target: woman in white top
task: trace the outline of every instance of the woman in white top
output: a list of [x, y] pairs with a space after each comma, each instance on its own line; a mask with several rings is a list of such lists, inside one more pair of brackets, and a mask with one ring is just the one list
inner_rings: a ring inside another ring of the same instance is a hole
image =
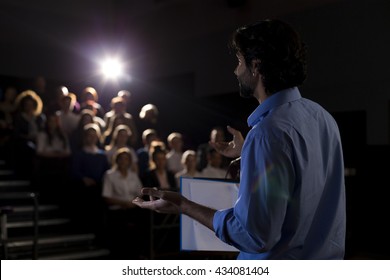
[[137, 174], [131, 169], [132, 163], [132, 154], [129, 148], [123, 147], [117, 150], [113, 157], [114, 163], [113, 167], [104, 174], [103, 187], [102, 195], [110, 207], [110, 209], [131, 208], [135, 207], [132, 201], [138, 195], [142, 187], [142, 184]]
[[118, 148], [113, 158], [114, 162], [113, 167], [104, 174], [103, 187], [102, 195], [108, 206], [106, 231], [107, 233], [107, 242], [110, 248], [113, 259], [126, 259], [141, 258], [142, 255], [145, 255], [148, 249], [149, 215], [149, 211], [142, 211], [132, 203], [132, 200], [139, 195], [142, 184], [137, 174], [131, 170], [132, 160], [132, 155], [128, 147]]

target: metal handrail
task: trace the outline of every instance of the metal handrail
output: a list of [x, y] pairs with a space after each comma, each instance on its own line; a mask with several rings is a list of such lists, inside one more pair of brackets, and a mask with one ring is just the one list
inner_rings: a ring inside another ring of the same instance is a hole
[[[34, 233], [33, 238], [33, 246], [32, 259], [38, 259], [38, 239], [39, 229], [38, 225], [39, 219], [39, 210], [38, 212], [39, 205], [38, 198], [38, 194], [33, 192], [6, 192], [1, 194], [0, 199], [33, 199], [33, 229]], [[3, 246], [3, 250], [4, 258], [7, 259], [8, 257], [8, 250], [7, 245], [8, 241], [7, 222], [7, 215], [13, 211], [13, 206], [4, 206], [0, 208], [1, 220], [1, 242]]]

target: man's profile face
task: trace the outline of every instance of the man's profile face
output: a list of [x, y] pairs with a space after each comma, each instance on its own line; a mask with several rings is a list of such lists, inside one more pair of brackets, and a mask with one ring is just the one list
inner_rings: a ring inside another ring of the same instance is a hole
[[253, 79], [251, 74], [250, 69], [247, 68], [243, 55], [239, 53], [237, 53], [238, 64], [234, 72], [239, 82], [240, 94], [241, 97], [248, 98], [253, 97], [254, 92], [255, 88], [255, 83]]

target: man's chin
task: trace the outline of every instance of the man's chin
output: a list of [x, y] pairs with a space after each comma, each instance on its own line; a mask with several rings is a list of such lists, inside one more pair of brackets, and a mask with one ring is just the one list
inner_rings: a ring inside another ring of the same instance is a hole
[[253, 96], [253, 92], [243, 91], [240, 90], [240, 95], [242, 98], [246, 98], [246, 99], [254, 97]]

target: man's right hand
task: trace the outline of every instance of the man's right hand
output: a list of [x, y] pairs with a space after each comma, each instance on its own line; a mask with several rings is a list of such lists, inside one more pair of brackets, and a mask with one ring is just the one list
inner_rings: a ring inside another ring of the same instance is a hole
[[160, 213], [169, 213], [180, 214], [182, 211], [182, 203], [188, 200], [178, 192], [158, 190], [154, 188], [143, 188], [141, 191], [141, 195], [144, 196], [144, 195], [149, 196], [150, 200], [148, 202], [140, 197], [135, 198], [132, 202], [136, 205], [142, 208], [153, 210]]
[[233, 135], [233, 137], [232, 141], [228, 142], [209, 142], [210, 145], [221, 154], [224, 156], [232, 158], [236, 158], [241, 156], [241, 151], [243, 146], [244, 140], [244, 139], [240, 131], [237, 130], [232, 128], [233, 127], [228, 126], [227, 129], [229, 133]]

